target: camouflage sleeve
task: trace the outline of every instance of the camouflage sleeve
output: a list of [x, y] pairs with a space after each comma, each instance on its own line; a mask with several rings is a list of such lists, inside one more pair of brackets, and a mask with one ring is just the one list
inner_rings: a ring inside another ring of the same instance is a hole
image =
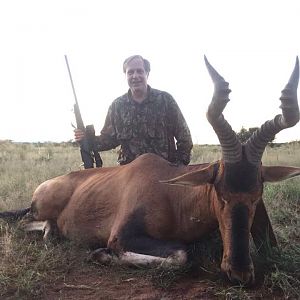
[[115, 112], [114, 105], [112, 103], [108, 110], [107, 117], [106, 115], [105, 123], [103, 127], [99, 136], [96, 136], [96, 147], [98, 151], [104, 151], [116, 148], [120, 143], [118, 141], [116, 137], [116, 132], [114, 122], [114, 116]]
[[184, 163], [185, 165], [189, 164], [191, 156], [191, 151], [193, 144], [189, 128], [183, 115], [178, 105], [171, 95], [170, 97], [169, 106], [168, 110], [170, 119], [170, 125], [172, 129], [172, 133], [176, 140], [176, 146], [177, 148], [176, 153], [176, 157], [177, 161]]

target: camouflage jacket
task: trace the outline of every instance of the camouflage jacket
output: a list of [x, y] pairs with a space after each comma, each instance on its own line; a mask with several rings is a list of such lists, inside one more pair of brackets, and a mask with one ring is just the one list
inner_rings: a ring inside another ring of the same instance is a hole
[[113, 101], [108, 111], [103, 129], [101, 131], [101, 135], [96, 137], [96, 145], [98, 151], [102, 151], [109, 150], [121, 145], [118, 161], [121, 164], [126, 164], [132, 161], [138, 156], [144, 153], [154, 153], [172, 162], [181, 162], [185, 164], [189, 164], [192, 145], [192, 141], [189, 129], [185, 120], [177, 104], [171, 95], [165, 92], [153, 89], [148, 85], [148, 96], [142, 103], [138, 103], [132, 100], [130, 89], [127, 93]]

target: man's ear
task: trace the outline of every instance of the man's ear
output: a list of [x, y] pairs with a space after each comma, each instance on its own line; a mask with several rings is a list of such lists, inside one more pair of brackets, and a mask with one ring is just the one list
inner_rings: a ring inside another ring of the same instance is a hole
[[262, 166], [262, 175], [264, 182], [276, 182], [284, 180], [295, 177], [300, 175], [300, 167], [296, 167], [276, 166]]
[[197, 186], [209, 183], [212, 183], [213, 180], [215, 168], [214, 164], [213, 164], [203, 169], [187, 173], [183, 175], [167, 180], [162, 180], [159, 182], [172, 185], [174, 185]]

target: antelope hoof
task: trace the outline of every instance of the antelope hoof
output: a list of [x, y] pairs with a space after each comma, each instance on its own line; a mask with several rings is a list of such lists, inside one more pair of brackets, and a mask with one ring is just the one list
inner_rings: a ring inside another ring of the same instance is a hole
[[88, 262], [97, 261], [104, 264], [109, 264], [115, 261], [115, 256], [110, 249], [106, 248], [99, 248], [98, 250], [92, 251], [87, 259]]
[[230, 281], [234, 284], [242, 285], [246, 286], [250, 286], [254, 284], [255, 280], [255, 276], [253, 271], [245, 271], [243, 272], [234, 270], [230, 270], [226, 272], [226, 273]]

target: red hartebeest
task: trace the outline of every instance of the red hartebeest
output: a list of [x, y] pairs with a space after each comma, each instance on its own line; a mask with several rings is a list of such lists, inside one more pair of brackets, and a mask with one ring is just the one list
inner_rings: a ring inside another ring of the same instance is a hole
[[27, 226], [28, 231], [42, 226], [46, 236], [54, 224], [63, 236], [87, 244], [97, 244], [100, 248], [93, 253], [93, 257], [103, 262], [108, 261], [131, 264], [162, 264], [167, 266], [184, 264], [187, 260], [186, 245], [219, 228], [223, 242], [223, 254], [221, 269], [226, 272], [230, 280], [247, 284], [254, 281], [254, 272], [249, 250], [250, 231], [257, 206], [261, 201], [264, 182], [272, 182], [286, 179], [300, 175], [300, 167], [262, 167], [261, 160], [266, 144], [281, 130], [295, 125], [299, 120], [299, 110], [297, 98], [297, 87], [299, 79], [299, 66], [298, 57], [292, 75], [280, 98], [282, 113], [261, 126], [245, 144], [241, 144], [222, 113], [228, 101], [229, 90], [228, 84], [214, 69], [205, 58], [206, 65], [215, 85], [214, 95], [208, 109], [207, 116], [219, 139], [222, 149], [222, 159], [214, 163], [186, 166], [175, 166], [153, 154], [144, 154], [128, 165], [115, 167], [77, 171], [43, 182], [34, 193], [30, 212], [36, 220]]

